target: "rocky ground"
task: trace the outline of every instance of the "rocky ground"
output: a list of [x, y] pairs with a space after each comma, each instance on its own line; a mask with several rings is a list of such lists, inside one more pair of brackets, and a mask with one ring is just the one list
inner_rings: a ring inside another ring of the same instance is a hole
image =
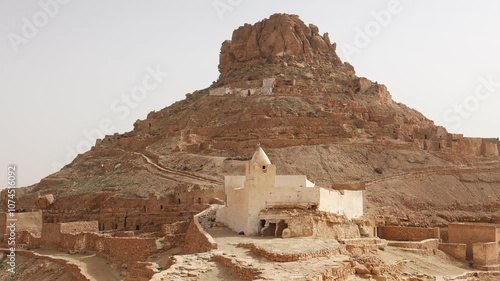
[[[218, 249], [207, 253], [188, 255], [173, 255], [175, 261], [169, 269], [155, 275], [152, 280], [161, 281], [188, 280], [192, 281], [199, 280], [298, 280], [325, 280], [342, 277], [349, 281], [372, 280], [404, 280], [413, 281], [436, 280], [463, 280], [490, 281], [498, 277], [500, 273], [466, 278], [461, 279], [456, 277], [475, 270], [467, 264], [459, 262], [440, 251], [435, 255], [425, 255], [389, 246], [384, 246], [371, 253], [363, 254], [359, 256], [341, 253], [322, 255], [319, 250], [337, 247], [338, 242], [325, 239], [293, 238], [289, 239], [280, 239], [260, 237], [247, 237], [239, 235], [225, 228], [216, 228], [208, 230], [219, 245]], [[249, 249], [248, 244], [255, 244], [266, 251], [279, 255], [293, 255], [299, 249], [300, 253], [315, 252], [319, 255], [306, 255], [303, 259], [289, 262], [278, 262], [267, 259]]]

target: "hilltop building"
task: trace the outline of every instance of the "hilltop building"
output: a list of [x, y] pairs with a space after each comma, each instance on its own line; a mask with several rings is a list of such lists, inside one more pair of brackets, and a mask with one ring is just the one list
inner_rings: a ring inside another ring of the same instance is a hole
[[[319, 187], [307, 179], [306, 175], [276, 175], [276, 166], [272, 164], [270, 160], [262, 148], [258, 147], [252, 158], [246, 165], [245, 175], [239, 176], [225, 176], [225, 185], [226, 205], [218, 210], [217, 215], [218, 221], [222, 222], [235, 231], [250, 235], [262, 234], [267, 231], [272, 233], [276, 236], [281, 237], [284, 229], [293, 227], [286, 217], [280, 216], [281, 219], [274, 223], [269, 221], [268, 210], [274, 209], [287, 210], [305, 210], [323, 212], [343, 215], [349, 219], [357, 218], [363, 216], [363, 195], [362, 190], [336, 190]], [[296, 233], [292, 231], [291, 236], [302, 236], [313, 233], [309, 231]], [[284, 233], [290, 233], [288, 229]], [[312, 227], [305, 227], [311, 230]]]

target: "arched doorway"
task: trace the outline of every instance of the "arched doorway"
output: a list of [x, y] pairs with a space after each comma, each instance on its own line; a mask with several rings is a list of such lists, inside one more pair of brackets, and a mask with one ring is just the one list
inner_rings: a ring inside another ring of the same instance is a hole
[[283, 220], [280, 220], [278, 224], [277, 225], [276, 233], [276, 237], [282, 237], [282, 233], [285, 228], [288, 228], [288, 224]]
[[266, 227], [262, 229], [262, 235], [265, 236], [275, 236], [276, 230], [276, 223], [268, 223], [270, 224]]

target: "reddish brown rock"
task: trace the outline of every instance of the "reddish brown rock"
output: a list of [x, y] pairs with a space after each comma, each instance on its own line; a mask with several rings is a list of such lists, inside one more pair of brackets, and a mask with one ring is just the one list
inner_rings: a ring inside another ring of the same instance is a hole
[[49, 195], [45, 195], [38, 198], [36, 204], [37, 204], [37, 208], [42, 209], [46, 209], [50, 207], [54, 202], [54, 196], [51, 194], [47, 194]]
[[361, 264], [357, 264], [354, 268], [355, 272], [357, 275], [361, 275], [370, 274], [371, 272], [367, 267]]
[[[233, 32], [232, 40], [225, 41], [222, 45], [221, 49], [219, 69], [222, 77], [226, 75], [229, 70], [239, 68], [246, 63], [253, 60], [268, 60], [276, 57], [293, 56], [303, 59], [312, 59], [315, 51], [322, 53], [328, 53], [335, 54], [335, 49], [331, 44], [327, 33], [323, 36], [319, 35], [319, 28], [312, 24], [308, 26], [296, 15], [276, 14], [253, 25], [245, 24]], [[339, 59], [335, 56], [335, 60]]]

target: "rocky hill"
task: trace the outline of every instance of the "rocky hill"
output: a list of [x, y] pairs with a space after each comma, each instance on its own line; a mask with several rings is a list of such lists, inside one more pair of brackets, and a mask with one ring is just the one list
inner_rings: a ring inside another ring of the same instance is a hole
[[[40, 183], [22, 190], [19, 208], [31, 209], [36, 205], [47, 209], [51, 220], [62, 221], [84, 217], [92, 211], [96, 215], [103, 211], [111, 198], [140, 199], [151, 193], [175, 198], [196, 190], [223, 190], [223, 175], [240, 174], [256, 145], [260, 143], [282, 174], [305, 174], [318, 185], [327, 187], [337, 183], [367, 182], [367, 211], [381, 223], [419, 225], [443, 225], [448, 221], [498, 221], [500, 217], [500, 161], [498, 154], [500, 142], [496, 139], [473, 139], [449, 133], [418, 112], [400, 103], [394, 102], [385, 86], [356, 75], [353, 66], [339, 59], [327, 33], [321, 35], [317, 26], [304, 24], [296, 15], [276, 14], [253, 25], [246, 24], [234, 31], [232, 39], [222, 43], [219, 66], [220, 78], [210, 87], [187, 94], [185, 99], [156, 112], [151, 112], [146, 119], [136, 122], [131, 132], [109, 136], [97, 141], [91, 151], [81, 155], [60, 171], [43, 179]], [[55, 203], [46, 203], [39, 197], [48, 194], [55, 195]]]

